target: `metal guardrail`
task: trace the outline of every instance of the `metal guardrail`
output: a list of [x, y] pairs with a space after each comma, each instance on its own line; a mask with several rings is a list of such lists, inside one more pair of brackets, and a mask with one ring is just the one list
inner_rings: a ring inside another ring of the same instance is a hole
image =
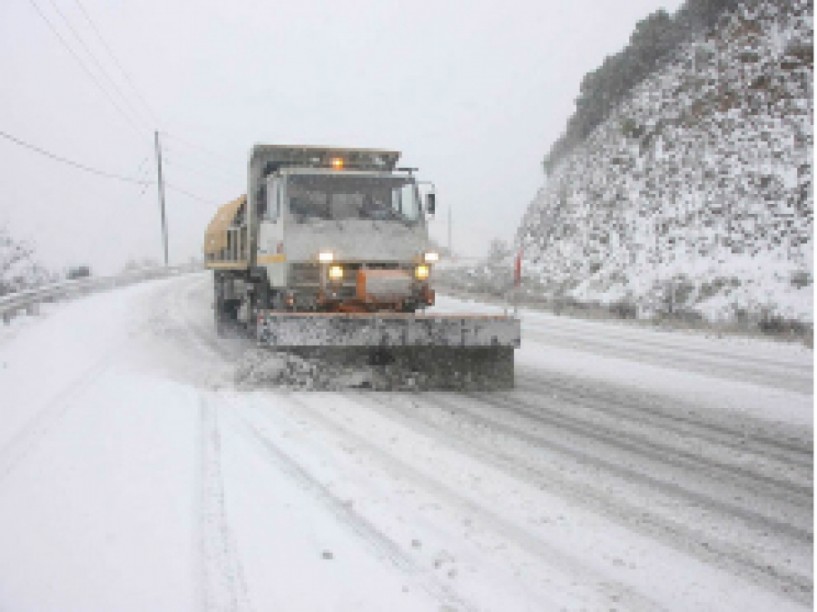
[[0, 297], [0, 316], [4, 323], [8, 323], [12, 318], [22, 313], [31, 314], [35, 313], [40, 304], [64, 300], [125, 286], [148, 280], [164, 278], [205, 269], [199, 264], [186, 264], [179, 266], [135, 270], [112, 276], [87, 278], [63, 281], [13, 293]]

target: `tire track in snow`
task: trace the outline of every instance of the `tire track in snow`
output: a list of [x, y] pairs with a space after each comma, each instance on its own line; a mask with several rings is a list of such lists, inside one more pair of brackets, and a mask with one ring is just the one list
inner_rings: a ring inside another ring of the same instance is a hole
[[[619, 482], [618, 490], [635, 489], [628, 496], [641, 500], [644, 507], [673, 507], [691, 514], [699, 514], [707, 520], [698, 523], [699, 539], [718, 538], [718, 527], [727, 527], [733, 532], [743, 532], [744, 540], [770, 533], [775, 535], [788, 550], [804, 549], [805, 543], [812, 541], [810, 500], [793, 501], [779, 498], [779, 491], [759, 496], [742, 485], [711, 479], [705, 469], [689, 474], [683, 462], [672, 460], [672, 449], [668, 449], [664, 458], [660, 451], [643, 453], [634, 460], [626, 454], [634, 452], [626, 434], [621, 433], [619, 439], [598, 435], [594, 431], [575, 432], [557, 421], [545, 430], [529, 422], [515, 422], [512, 414], [502, 415], [501, 409], [514, 409], [505, 402], [474, 402], [489, 410], [501, 411], [495, 416], [457, 402], [445, 400], [440, 404], [452, 408], [475, 424], [520, 441], [532, 448], [544, 450], [568, 458], [567, 465], [573, 464], [597, 472], [599, 480]], [[734, 503], [730, 498], [730, 494], [740, 494], [744, 503]], [[691, 526], [695, 520], [694, 516], [685, 522]]]
[[[222, 361], [226, 361], [225, 352], [233, 352], [230, 356], [235, 357], [235, 347], [216, 336], [212, 321], [209, 321], [211, 327], [205, 328], [189, 312], [186, 317], [183, 312], [188, 309], [192, 303], [196, 303], [202, 297], [198, 295], [195, 301], [190, 297], [195, 293], [200, 293], [200, 286], [212, 283], [210, 278], [196, 280], [199, 282], [183, 288], [183, 294], [180, 289], [173, 296], [173, 309], [170, 313], [178, 327], [185, 331], [190, 341], [204, 347], [211, 353]], [[230, 340], [242, 341], [242, 348], [253, 346], [253, 342], [244, 336], [236, 336]], [[206, 299], [212, 299], [208, 293]]]
[[0, 450], [0, 484], [14, 471], [43, 443], [48, 434], [67, 414], [76, 400], [99, 379], [100, 375], [111, 366], [111, 356], [118, 351], [114, 350], [107, 353], [78, 377], [61, 389], [45, 402], [16, 434]]
[[[543, 381], [541, 373], [533, 374], [528, 368], [517, 374], [519, 391], [531, 391], [545, 395], [557, 393], [559, 401], [607, 414], [613, 414], [631, 420], [662, 428], [687, 437], [691, 435], [712, 443], [739, 451], [752, 453], [809, 469], [813, 468], [813, 448], [810, 437], [781, 433], [781, 437], [773, 437], [767, 434], [769, 424], [745, 415], [715, 415], [704, 410], [697, 411], [694, 417], [688, 415], [691, 406], [683, 406], [681, 410], [668, 410], [660, 406], [660, 398], [642, 392], [638, 397], [599, 383], [594, 390], [583, 381], [549, 376]], [[733, 426], [736, 421], [744, 425], [740, 429]]]
[[[606, 603], [614, 610], [619, 604], [630, 610], [653, 610], [659, 608], [659, 604], [638, 593], [628, 585], [611, 580], [608, 576], [599, 573], [590, 566], [550, 545], [524, 526], [511, 522], [487, 506], [482, 505], [448, 485], [400, 459], [349, 427], [324, 414], [319, 414], [295, 395], [286, 398], [293, 404], [299, 407], [298, 415], [309, 420], [319, 427], [335, 431], [338, 436], [349, 441], [375, 458], [380, 469], [384, 470], [392, 476], [411, 482], [416, 488], [427, 491], [432, 497], [453, 508], [457, 508], [484, 528], [498, 535], [501, 539], [536, 559], [538, 563], [544, 563], [570, 575], [573, 584], [594, 585], [596, 595], [606, 599]], [[354, 397], [366, 404], [377, 403], [376, 394], [363, 393]]]
[[[545, 487], [625, 526], [694, 556], [703, 561], [727, 569], [736, 575], [748, 578], [801, 604], [810, 604], [813, 593], [813, 583], [810, 576], [791, 571], [783, 567], [770, 565], [768, 561], [727, 540], [701, 537], [694, 527], [645, 511], [644, 507], [620, 498], [612, 498], [599, 487], [591, 487], [572, 481], [558, 471], [545, 466], [539, 466], [513, 449], [503, 449], [498, 445], [494, 425], [478, 427], [466, 433], [422, 415], [422, 408], [436, 408], [438, 413], [452, 415], [451, 405], [436, 396], [422, 395], [422, 404], [408, 397], [409, 407], [401, 406], [396, 402], [379, 406], [386, 415], [397, 413], [399, 418], [425, 435], [438, 438], [440, 442], [478, 459], [533, 487]], [[485, 441], [479, 436], [490, 434], [492, 439]], [[809, 568], [803, 568], [809, 574]]]
[[[200, 559], [198, 575], [202, 609], [209, 612], [234, 611], [244, 611], [253, 609], [236, 540], [227, 518], [225, 485], [222, 470], [220, 413], [221, 399], [217, 394], [201, 389], [199, 399], [199, 471], [198, 544]], [[170, 297], [171, 309], [158, 313], [169, 318], [175, 331], [182, 332], [175, 337], [183, 342], [198, 356], [202, 351], [221, 363], [226, 363], [225, 355], [216, 341], [210, 338], [195, 322], [195, 318], [184, 314], [192, 302], [188, 299], [204, 282], [197, 279], [195, 283], [172, 287]]]
[[[701, 462], [710, 461], [728, 471], [734, 471], [739, 477], [742, 473], [747, 480], [768, 482], [772, 489], [778, 489], [811, 499], [811, 486], [802, 484], [810, 480], [813, 464], [811, 457], [799, 451], [769, 451], [769, 447], [762, 442], [754, 443], [753, 434], [747, 431], [740, 433], [713, 432], [705, 428], [704, 421], [697, 427], [675, 422], [671, 418], [640, 411], [634, 407], [628, 411], [624, 404], [611, 399], [609, 403], [599, 399], [583, 399], [587, 396], [581, 392], [557, 391], [546, 386], [525, 384], [512, 392], [501, 396], [524, 406], [524, 413], [518, 413], [537, 422], [545, 423], [551, 419], [566, 419], [578, 427], [589, 427], [596, 431], [615, 436], [623, 431], [636, 440], [643, 440], [647, 445], [666, 444], [665, 450]], [[679, 406], [677, 410], [683, 413], [687, 407]], [[640, 403], [634, 399], [630, 405]]]
[[531, 330], [538, 338], [551, 337], [558, 341], [584, 345], [595, 350], [600, 345], [608, 349], [620, 351], [625, 356], [634, 350], [648, 355], [669, 355], [687, 362], [692, 361], [696, 363], [709, 362], [713, 365], [762, 375], [787, 374], [811, 382], [814, 368], [793, 354], [789, 359], [782, 356], [770, 357], [749, 352], [745, 347], [719, 348], [693, 335], [659, 338], [655, 330], [631, 328], [628, 335], [624, 329], [616, 329], [611, 325], [591, 327], [591, 322], [582, 329], [557, 323], [576, 323], [575, 320], [568, 319], [554, 323], [525, 318], [524, 325], [526, 330]]
[[313, 476], [293, 458], [279, 447], [257, 427], [244, 417], [235, 417], [244, 430], [248, 439], [252, 441], [272, 465], [302, 487], [342, 524], [352, 531], [376, 553], [406, 574], [415, 578], [419, 586], [448, 609], [465, 610], [478, 610], [475, 606], [454, 593], [448, 586], [441, 583], [433, 576], [428, 575], [426, 570], [415, 562], [399, 545], [382, 532], [371, 522], [350, 508], [345, 502], [334, 495], [326, 486]]
[[221, 465], [221, 436], [218, 409], [208, 398], [202, 397], [200, 403], [200, 493], [199, 542], [201, 558], [202, 600], [203, 610], [216, 612], [252, 610], [240, 557], [226, 514], [224, 482]]
[[[452, 606], [456, 609], [465, 610], [476, 610], [473, 605], [457, 596], [445, 585], [423, 575], [424, 569], [418, 566], [398, 545], [381, 533], [370, 523], [355, 513], [342, 501], [333, 496], [329, 490], [307, 472], [296, 462], [282, 451], [266, 436], [248, 421], [239, 417], [233, 417], [248, 438], [275, 467], [301, 485], [314, 496], [339, 520], [365, 541], [374, 551], [390, 561], [395, 566], [408, 574], [419, 576], [419, 586], [446, 606]], [[221, 361], [225, 361], [223, 347], [217, 339], [191, 320], [186, 319], [182, 322], [187, 334], [187, 339], [191, 344], [203, 349]], [[230, 398], [219, 398], [224, 402], [230, 405]], [[188, 289], [188, 294], [196, 289]]]
[[745, 382], [807, 394], [812, 388], [812, 377], [800, 373], [792, 372], [792, 367], [778, 372], [770, 372], [768, 368], [731, 363], [727, 364], [714, 360], [703, 360], [687, 355], [646, 350], [636, 344], [622, 346], [596, 339], [574, 336], [563, 336], [555, 334], [538, 332], [526, 329], [523, 333], [524, 339], [545, 346], [558, 346], [568, 350], [583, 352], [603, 357], [641, 363], [645, 365], [686, 372], [738, 382]]
[[[581, 448], [600, 449], [623, 456], [630, 461], [601, 462], [600, 466], [624, 476], [631, 482], [641, 481], [652, 487], [695, 502], [704, 501], [729, 515], [764, 524], [799, 539], [810, 539], [813, 535], [810, 513], [800, 521], [800, 528], [790, 524], [790, 516], [778, 521], [766, 513], [747, 511], [741, 506], [721, 498], [728, 498], [728, 491], [716, 497], [706, 493], [702, 495], [696, 490], [706, 483], [712, 489], [724, 485], [733, 485], [737, 491], [761, 494], [788, 507], [779, 511], [798, 511], [809, 506], [812, 499], [812, 487], [806, 482], [800, 483], [766, 474], [757, 470], [686, 450], [684, 440], [659, 440], [658, 432], [651, 438], [647, 433], [629, 431], [625, 420], [615, 428], [601, 422], [576, 418], [545, 403], [503, 393], [489, 397], [469, 394], [469, 403], [487, 408], [478, 414], [471, 407], [458, 403], [459, 409], [485, 424], [490, 423], [496, 430], [545, 447], [561, 448], [562, 454], [571, 454], [583, 462], [594, 462]], [[675, 474], [672, 480], [656, 478], [650, 463]], [[510, 421], [494, 419], [497, 407], [522, 422], [515, 424]], [[680, 479], [688, 481], [694, 475], [691, 483], [679, 484]]]

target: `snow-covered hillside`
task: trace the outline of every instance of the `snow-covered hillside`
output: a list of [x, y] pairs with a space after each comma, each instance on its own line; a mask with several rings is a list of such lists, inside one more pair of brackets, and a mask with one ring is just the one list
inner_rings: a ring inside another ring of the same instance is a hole
[[813, 43], [812, 4], [809, 0], [765, 1], [745, 3], [737, 11], [723, 16], [714, 30], [696, 37], [677, 49], [665, 66], [648, 78], [580, 145], [556, 163], [524, 216], [517, 236], [524, 249], [526, 276], [546, 294], [569, 296], [583, 302], [631, 303], [643, 317], [667, 310], [694, 312], [711, 320], [735, 318], [777, 318], [811, 323], [813, 319], [812, 255]]

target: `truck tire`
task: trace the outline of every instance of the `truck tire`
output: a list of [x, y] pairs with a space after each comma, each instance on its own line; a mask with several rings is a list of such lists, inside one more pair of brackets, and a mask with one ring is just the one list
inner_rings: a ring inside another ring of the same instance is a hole
[[213, 307], [214, 313], [214, 322], [216, 334], [219, 337], [225, 337], [226, 333], [226, 324], [225, 301], [223, 297], [223, 291], [221, 279], [219, 277], [217, 273], [214, 277], [214, 303]]
[[214, 276], [214, 300], [213, 304], [215, 329], [217, 337], [227, 337], [233, 333], [237, 322], [237, 315], [238, 305], [237, 300], [229, 300], [224, 297], [224, 277], [217, 273]]

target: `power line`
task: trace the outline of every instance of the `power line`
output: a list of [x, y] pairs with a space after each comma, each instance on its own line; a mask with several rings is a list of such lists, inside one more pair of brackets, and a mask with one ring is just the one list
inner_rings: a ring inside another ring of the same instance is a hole
[[179, 162], [177, 158], [169, 156], [163, 147], [163, 158], [166, 164], [187, 172], [191, 172], [197, 175], [208, 178], [209, 180], [224, 183], [244, 183], [243, 179], [236, 175], [232, 176], [227, 173], [230, 172], [222, 168], [210, 167], [204, 167], [186, 162]]
[[141, 135], [143, 131], [121, 107], [105, 88], [101, 84], [92, 71], [90, 71], [82, 59], [76, 53], [59, 32], [34, 0], [28, 0], [51, 31], [65, 48], [74, 58], [80, 65], [86, 74], [106, 96], [111, 103], [134, 130]]
[[142, 172], [146, 167], [146, 165], [148, 161], [148, 157], [143, 157], [139, 164], [137, 168], [137, 174], [141, 174]]
[[[101, 177], [120, 181], [141, 186], [150, 185], [154, 184], [154, 181], [145, 180], [112, 173], [80, 163], [56, 154], [29, 143], [3, 131], [0, 131], [0, 137], [53, 160]], [[218, 204], [212, 200], [202, 197], [174, 184], [165, 183], [165, 186], [192, 199], [200, 201], [209, 204]]]
[[152, 184], [152, 181], [142, 180], [113, 173], [97, 169], [50, 152], [46, 150], [31, 144], [0, 130], [0, 137], [4, 138], [18, 145], [38, 153], [51, 159], [99, 176], [139, 185]]
[[91, 18], [89, 14], [79, 0], [74, 0], [81, 12], [98, 39], [122, 74], [133, 92], [143, 105], [146, 110], [155, 123], [159, 123], [156, 115], [151, 107], [139, 91], [129, 74], [125, 69], [103, 37], [99, 29]]
[[192, 199], [205, 203], [213, 205], [214, 204], [220, 204], [214, 200], [203, 197], [190, 192], [174, 184], [165, 181], [165, 187], [182, 194]]
[[226, 163], [193, 156], [187, 151], [182, 151], [173, 147], [162, 148], [167, 151], [166, 156], [170, 158], [170, 163], [176, 167], [184, 170], [188, 170], [200, 174], [207, 174], [208, 178], [242, 184], [246, 182], [246, 177]]
[[166, 143], [163, 147], [166, 158], [168, 150], [171, 154], [178, 151], [180, 155], [189, 156], [191, 152], [200, 155], [194, 163], [198, 166], [205, 164], [208, 169], [194, 167], [187, 163], [181, 163], [173, 156], [167, 163], [200, 173], [207, 172], [208, 176], [216, 169], [224, 181], [237, 182], [243, 185], [246, 179], [236, 175], [225, 167], [225, 162], [233, 163], [231, 159], [226, 155], [218, 153], [189, 139], [163, 131], [161, 134], [178, 144], [188, 148], [183, 152], [177, 150], [175, 144], [168, 147]]
[[228, 160], [228, 157], [222, 154], [217, 153], [202, 145], [196, 143], [186, 138], [181, 137], [177, 135], [166, 132], [162, 132], [163, 135], [184, 145], [199, 151], [212, 157], [220, 159], [221, 161]]
[[48, 0], [53, 8], [68, 29], [79, 43], [98, 70], [101, 75], [120, 97], [124, 104], [137, 120], [144, 120], [137, 109], [132, 106], [128, 98], [121, 90], [114, 80], [105, 69], [94, 53], [58, 6], [54, 0]]
[[[163, 144], [163, 151], [166, 157], [169, 153], [171, 163], [179, 167], [186, 168], [198, 173], [207, 173], [212, 179], [212, 174], [216, 173], [225, 180], [244, 182], [246, 180], [236, 173], [234, 161], [225, 155], [214, 153], [203, 147], [184, 141], [175, 136], [168, 137], [167, 132], [161, 132], [166, 138]], [[172, 141], [167, 145], [168, 139]]]
[[[192, 193], [174, 184], [164, 180], [165, 187], [169, 189], [183, 194], [193, 199], [210, 204], [214, 204], [213, 200], [207, 199]], [[204, 170], [196, 170], [188, 164], [178, 164], [178, 162], [174, 160], [168, 160], [165, 154], [164, 161], [170, 165], [174, 165], [187, 168], [199, 172], [204, 172]], [[178, 141], [184, 141], [184, 139], [169, 134], [165, 132], [160, 132], [160, 135], [172, 138]], [[219, 157], [218, 155], [191, 143], [187, 143], [190, 147], [199, 148], [211, 155]], [[166, 152], [166, 145], [164, 145], [162, 149]], [[216, 163], [212, 161], [209, 163]]]
[[[139, 179], [144, 179], [147, 177], [143, 175], [145, 175], [150, 171], [147, 165], [148, 159], [147, 157], [143, 158], [138, 167], [136, 173]], [[147, 191], [148, 185], [142, 186], [140, 190], [140, 195], [142, 195]]]

